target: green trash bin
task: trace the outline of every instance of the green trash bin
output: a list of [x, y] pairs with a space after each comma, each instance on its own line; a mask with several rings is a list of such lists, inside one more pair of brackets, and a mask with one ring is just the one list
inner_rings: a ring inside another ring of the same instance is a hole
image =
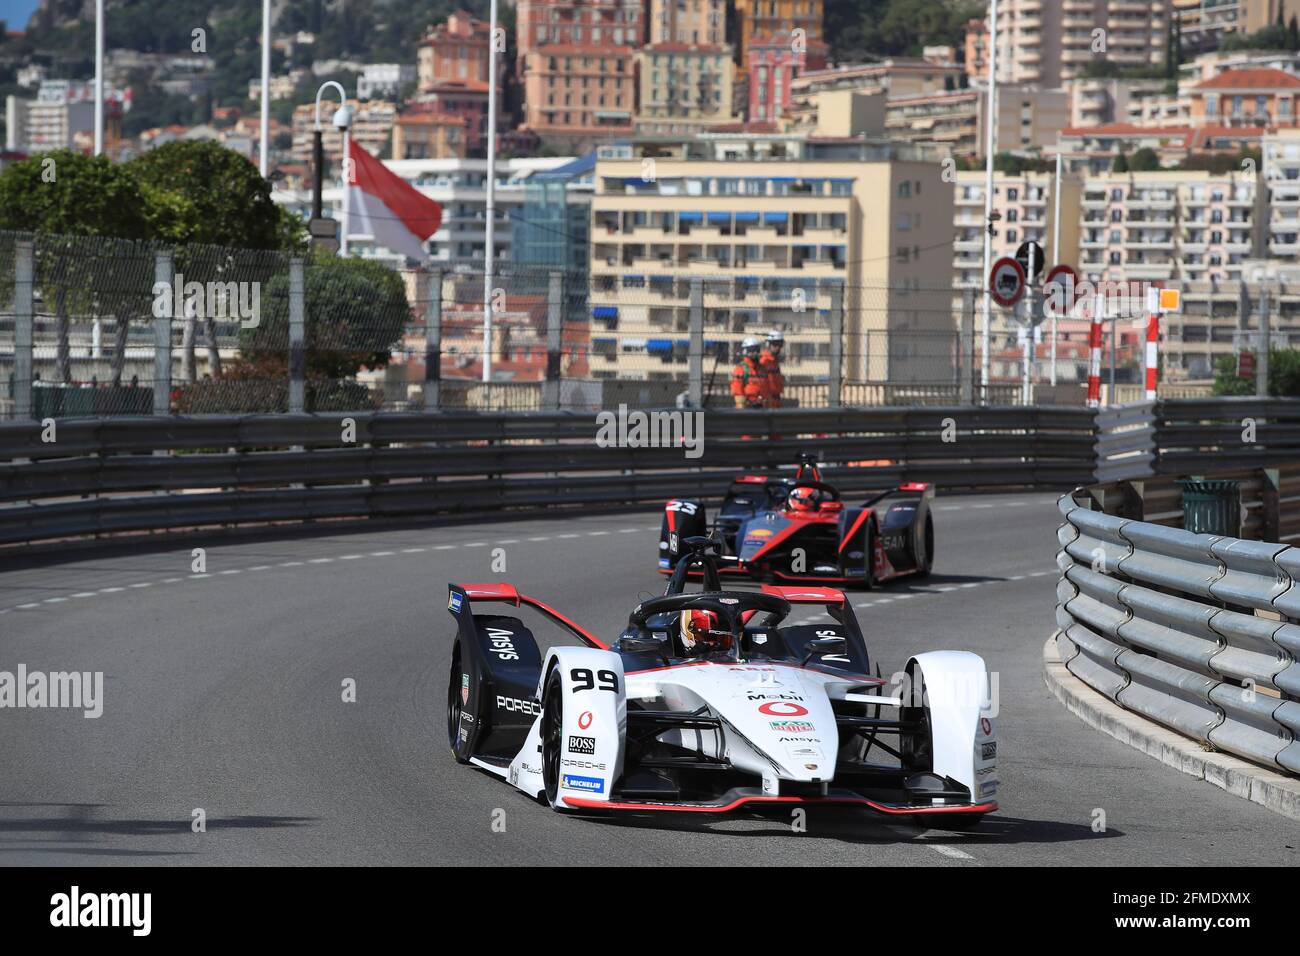
[[1182, 489], [1183, 513], [1183, 529], [1193, 532], [1236, 537], [1240, 536], [1241, 520], [1241, 500], [1239, 482], [1234, 480], [1213, 480], [1189, 479], [1177, 481]]

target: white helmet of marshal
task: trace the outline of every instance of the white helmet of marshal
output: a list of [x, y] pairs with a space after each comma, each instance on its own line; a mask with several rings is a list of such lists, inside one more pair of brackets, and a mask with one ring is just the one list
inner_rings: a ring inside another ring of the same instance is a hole
[[757, 337], [749, 336], [742, 341], [742, 351], [746, 354], [756, 354], [762, 347], [762, 343]]

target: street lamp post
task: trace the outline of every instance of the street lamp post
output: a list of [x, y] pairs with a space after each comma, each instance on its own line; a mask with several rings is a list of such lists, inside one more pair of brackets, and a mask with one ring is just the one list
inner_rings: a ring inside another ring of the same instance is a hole
[[262, 177], [267, 178], [269, 163], [269, 109], [270, 104], [269, 91], [270, 75], [271, 9], [271, 0], [263, 0], [262, 9], [261, 85], [260, 145], [259, 170]]
[[497, 52], [497, 37], [498, 11], [497, 0], [491, 0], [490, 10], [489, 82], [486, 185], [485, 202], [486, 210], [484, 296], [484, 315], [482, 355], [482, 382], [491, 382], [492, 370], [492, 311], [494, 256], [495, 182], [496, 144]]
[[[992, 258], [994, 159], [996, 148], [996, 110], [997, 24], [998, 0], [990, 0], [990, 14], [988, 40], [988, 101], [986, 112], [985, 231], [983, 257], [983, 283], [987, 284]], [[983, 311], [981, 377], [982, 392], [981, 403], [987, 403], [990, 372], [992, 302], [989, 290], [985, 287], [983, 298]]]
[[337, 90], [340, 97], [340, 105], [333, 118], [334, 125], [343, 130], [343, 229], [340, 248], [345, 256], [347, 251], [347, 220], [348, 198], [347, 194], [348, 144], [348, 132], [351, 121], [351, 108], [347, 105], [346, 91], [340, 83], [328, 80], [318, 88], [315, 100], [313, 143], [313, 178], [312, 219], [320, 219], [323, 215], [323, 195], [324, 163], [323, 132], [321, 124], [321, 107], [322, 97], [326, 89], [331, 87]]
[[94, 156], [103, 155], [104, 143], [104, 90], [103, 86], [105, 33], [104, 12], [104, 0], [96, 0], [95, 9], [95, 68], [94, 91], [95, 100], [94, 107]]

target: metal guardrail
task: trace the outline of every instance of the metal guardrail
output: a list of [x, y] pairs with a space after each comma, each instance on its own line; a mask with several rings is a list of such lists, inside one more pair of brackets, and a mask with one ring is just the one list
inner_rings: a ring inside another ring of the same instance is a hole
[[648, 502], [678, 495], [719, 496], [738, 470], [785, 467], [801, 452], [817, 452], [830, 480], [851, 493], [910, 480], [932, 481], [946, 488], [1063, 488], [1091, 480], [1095, 439], [1093, 414], [1083, 409], [1049, 408], [925, 407], [703, 412], [703, 443], [700, 457], [687, 458], [683, 447], [604, 447], [598, 440], [598, 417], [589, 413], [401, 413], [113, 418], [59, 421], [53, 440], [41, 422], [0, 423], [0, 545], [147, 530], [345, 518], [421, 517], [458, 512]]
[[1063, 662], [1073, 674], [1116, 703], [1212, 747], [1278, 770], [1300, 775], [1300, 662], [1300, 550], [1283, 545], [1196, 533], [1091, 510], [1096, 499], [1083, 490], [1059, 499], [1065, 522], [1059, 530], [1057, 622]]

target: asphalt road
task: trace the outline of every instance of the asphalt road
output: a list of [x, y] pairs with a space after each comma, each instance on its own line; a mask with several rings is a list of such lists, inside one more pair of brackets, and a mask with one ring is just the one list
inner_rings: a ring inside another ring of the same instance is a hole
[[[97, 720], [69, 710], [0, 709], [0, 863], [403, 864], [834, 864], [990, 866], [1075, 864], [1232, 866], [1297, 863], [1300, 825], [1172, 770], [1092, 730], [1064, 710], [1044, 687], [1039, 654], [1053, 626], [1056, 509], [1053, 496], [940, 498], [936, 513], [937, 562], [930, 581], [852, 594], [869, 641], [886, 674], [916, 651], [948, 647], [978, 651], [1000, 681], [1000, 810], [972, 833], [928, 832], [852, 810], [820, 809], [799, 834], [780, 810], [723, 817], [581, 819], [556, 814], [480, 771], [454, 764], [445, 744], [443, 706], [453, 623], [445, 608], [446, 582], [508, 580], [600, 633], [616, 635], [636, 599], [662, 590], [654, 565], [658, 515], [647, 513], [211, 543], [203, 575], [191, 571], [191, 549], [77, 556], [42, 566], [0, 565], [0, 670], [104, 671], [104, 710]], [[503, 549], [508, 573], [491, 571], [494, 548]], [[356, 702], [343, 702], [343, 681], [355, 680]], [[196, 807], [205, 813], [206, 833], [191, 829]]]

